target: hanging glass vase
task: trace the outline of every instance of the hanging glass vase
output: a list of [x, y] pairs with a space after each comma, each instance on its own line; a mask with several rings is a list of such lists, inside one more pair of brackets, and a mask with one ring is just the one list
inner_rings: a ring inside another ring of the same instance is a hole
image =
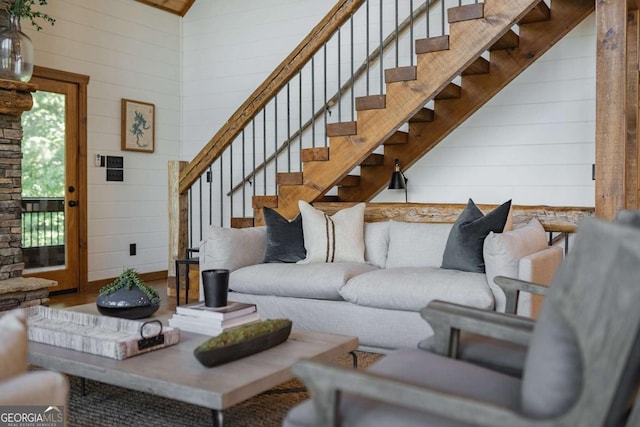
[[15, 80], [19, 80], [25, 82], [29, 81], [33, 72], [33, 45], [31, 39], [21, 31], [20, 20], [18, 16], [9, 15], [8, 25], [0, 29], [0, 78]]

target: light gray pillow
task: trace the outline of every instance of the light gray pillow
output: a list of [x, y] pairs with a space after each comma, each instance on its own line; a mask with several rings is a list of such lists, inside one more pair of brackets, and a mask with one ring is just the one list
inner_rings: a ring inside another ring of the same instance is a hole
[[487, 280], [488, 283], [493, 283], [494, 278], [499, 275], [514, 278], [519, 278], [519, 261], [523, 257], [545, 249], [548, 247], [545, 230], [539, 221], [534, 217], [523, 227], [501, 233], [489, 232], [488, 236], [484, 239], [483, 251]]
[[211, 269], [228, 269], [232, 271], [245, 266], [262, 263], [266, 245], [266, 227], [256, 227], [240, 229], [229, 228], [225, 228], [217, 226], [210, 226], [206, 237], [201, 244], [200, 249], [200, 270]]
[[364, 217], [365, 203], [360, 203], [349, 208], [343, 209], [331, 216], [327, 215], [323, 212], [314, 208], [309, 203], [299, 200], [298, 204], [301, 213], [305, 248], [307, 253], [306, 258], [299, 263], [328, 262], [357, 262], [364, 263]]
[[364, 223], [364, 230], [365, 256], [365, 261], [370, 264], [381, 268], [385, 268], [389, 244], [389, 234], [390, 222], [386, 221], [382, 222]]
[[386, 268], [407, 267], [439, 267], [441, 263], [443, 253], [452, 224], [448, 223], [413, 223], [390, 221], [389, 238], [389, 247]]

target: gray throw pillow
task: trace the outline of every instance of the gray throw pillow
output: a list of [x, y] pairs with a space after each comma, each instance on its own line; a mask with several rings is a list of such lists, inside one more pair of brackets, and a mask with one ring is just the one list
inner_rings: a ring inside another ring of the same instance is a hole
[[290, 222], [274, 210], [266, 207], [264, 207], [263, 212], [266, 228], [267, 241], [265, 255], [263, 263], [295, 263], [306, 258], [306, 251], [304, 245], [304, 241], [302, 223], [302, 217], [300, 214]]
[[444, 252], [441, 268], [484, 273], [485, 269], [483, 250], [484, 241], [489, 232], [501, 233], [505, 226], [511, 205], [511, 199], [485, 216], [470, 198], [467, 205], [455, 222], [450, 232]]

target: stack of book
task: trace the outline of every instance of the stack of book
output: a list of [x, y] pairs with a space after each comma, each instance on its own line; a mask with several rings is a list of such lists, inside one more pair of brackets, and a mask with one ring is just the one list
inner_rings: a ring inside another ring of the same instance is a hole
[[176, 307], [176, 312], [168, 321], [170, 326], [184, 331], [213, 336], [217, 335], [228, 329], [260, 320], [255, 304], [229, 301], [227, 306], [219, 307], [206, 307], [203, 300], [192, 304]]

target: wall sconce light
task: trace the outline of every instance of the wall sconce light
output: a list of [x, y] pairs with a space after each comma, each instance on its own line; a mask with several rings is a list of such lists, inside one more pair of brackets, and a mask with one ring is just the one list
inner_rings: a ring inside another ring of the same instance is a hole
[[408, 199], [407, 184], [408, 180], [404, 174], [400, 166], [399, 159], [395, 159], [395, 164], [388, 189], [404, 189], [405, 193], [405, 200], [408, 204]]

